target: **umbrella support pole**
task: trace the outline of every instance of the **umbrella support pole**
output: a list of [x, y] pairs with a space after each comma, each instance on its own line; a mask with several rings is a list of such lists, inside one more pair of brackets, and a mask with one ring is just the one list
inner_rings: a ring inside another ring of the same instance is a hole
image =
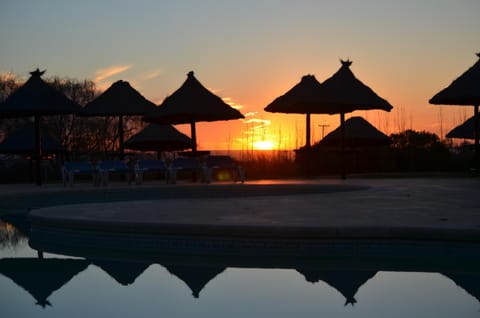
[[123, 116], [119, 116], [118, 130], [119, 136], [119, 152], [122, 159], [123, 159], [124, 153], [124, 131], [123, 120]]
[[35, 156], [34, 154], [33, 158], [35, 161], [35, 181], [38, 186], [42, 186], [41, 162], [42, 151], [41, 150], [41, 142], [40, 121], [40, 116], [34, 116], [35, 136]]
[[306, 115], [306, 148], [310, 148], [311, 146], [311, 126], [311, 115], [312, 114], [308, 113]]
[[344, 113], [340, 113], [340, 128], [341, 138], [340, 142], [341, 154], [341, 179], [346, 179], [346, 169], [345, 165], [346, 165], [345, 151], [345, 147], [344, 143], [345, 139], [345, 115]]
[[190, 122], [191, 130], [192, 148], [192, 152], [194, 152], [194, 154], [197, 150], [196, 133], [196, 129], [195, 124], [193, 121], [191, 124]]
[[474, 161], [475, 159], [474, 166], [475, 168], [477, 173], [479, 173], [480, 165], [480, 147], [479, 143], [480, 133], [479, 124], [480, 120], [479, 115], [479, 105], [475, 105], [474, 108], [474, 143], [475, 147], [474, 152]]

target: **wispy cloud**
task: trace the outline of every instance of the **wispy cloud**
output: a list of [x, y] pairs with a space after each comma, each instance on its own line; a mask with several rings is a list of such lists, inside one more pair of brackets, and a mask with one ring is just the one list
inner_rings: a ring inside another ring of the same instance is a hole
[[132, 67], [133, 65], [129, 64], [131, 65], [116, 65], [105, 68], [100, 69], [96, 71], [95, 72], [95, 76], [94, 81], [97, 85], [98, 84], [107, 79], [111, 77], [126, 71]]
[[252, 118], [242, 121], [246, 124], [255, 123], [260, 123], [264, 125], [265, 126], [269, 126], [271, 124], [271, 120], [265, 119], [253, 118]]
[[244, 114], [245, 117], [249, 117], [254, 116], [259, 113], [257, 112], [248, 112]]
[[160, 69], [155, 69], [157, 70], [153, 70], [146, 73], [142, 76], [142, 79], [147, 80], [151, 80], [156, 78], [160, 76], [162, 72], [161, 71]]
[[242, 133], [249, 136], [256, 136], [260, 130], [263, 134], [268, 131], [271, 125], [271, 121], [267, 119], [251, 118], [248, 119], [244, 120], [243, 121], [244, 124], [247, 124], [247, 129]]
[[235, 102], [229, 97], [223, 97], [222, 100], [227, 104], [233, 108], [236, 109], [241, 109], [245, 106], [235, 103], [237, 102]]

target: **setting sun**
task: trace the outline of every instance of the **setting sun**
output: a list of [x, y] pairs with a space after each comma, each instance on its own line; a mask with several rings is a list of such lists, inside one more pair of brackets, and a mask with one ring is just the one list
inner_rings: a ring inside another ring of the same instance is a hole
[[258, 141], [253, 143], [253, 145], [254, 149], [261, 150], [270, 150], [274, 149], [274, 142], [269, 140], [266, 140], [262, 141]]

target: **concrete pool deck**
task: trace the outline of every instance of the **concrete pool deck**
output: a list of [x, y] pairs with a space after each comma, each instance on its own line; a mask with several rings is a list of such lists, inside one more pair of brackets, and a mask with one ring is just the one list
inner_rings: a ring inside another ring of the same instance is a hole
[[[130, 201], [104, 202], [52, 206], [33, 209], [30, 213], [32, 224], [67, 229], [153, 234], [196, 235], [214, 236], [319, 239], [328, 238], [339, 239], [413, 239], [471, 241], [480, 242], [480, 178], [449, 178], [361, 179], [352, 178], [344, 181], [336, 180], [249, 182], [245, 184], [173, 185], [154, 184], [128, 187], [121, 185], [93, 190], [85, 184], [73, 189], [62, 189], [52, 186], [22, 192], [26, 199], [34, 192], [43, 196], [79, 193], [93, 193], [116, 192], [135, 199]], [[155, 199], [144, 194], [150, 192], [158, 194]]]

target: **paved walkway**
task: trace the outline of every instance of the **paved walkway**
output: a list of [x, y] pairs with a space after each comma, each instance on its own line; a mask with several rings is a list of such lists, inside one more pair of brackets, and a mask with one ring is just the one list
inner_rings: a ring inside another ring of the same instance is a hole
[[261, 237], [298, 238], [367, 238], [457, 240], [480, 241], [480, 178], [445, 178], [413, 179], [364, 179], [299, 181], [279, 182], [253, 182], [242, 185], [223, 184], [197, 185], [146, 185], [139, 187], [114, 186], [107, 189], [92, 189], [85, 186], [75, 189], [44, 188], [20, 194], [28, 201], [28, 197], [40, 193], [44, 198], [53, 195], [67, 198], [75, 194], [83, 193], [83, 197], [110, 193], [112, 200], [83, 201], [79, 202], [71, 199], [70, 203], [84, 203], [80, 204], [45, 207], [49, 205], [64, 204], [69, 202], [44, 202], [30, 212], [34, 223], [71, 228], [146, 233]]

